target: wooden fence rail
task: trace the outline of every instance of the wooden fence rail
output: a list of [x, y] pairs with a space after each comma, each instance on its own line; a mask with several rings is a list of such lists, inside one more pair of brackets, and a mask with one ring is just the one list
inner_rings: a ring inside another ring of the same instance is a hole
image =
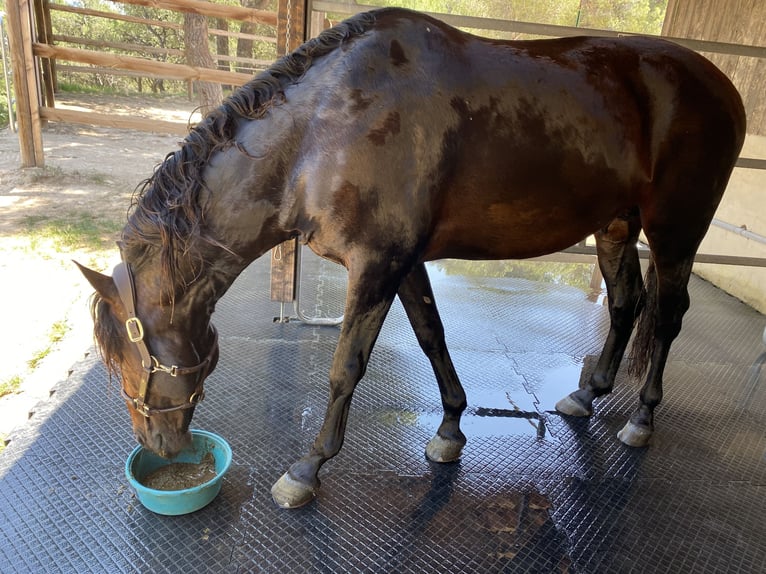
[[164, 9], [186, 13], [194, 13], [212, 17], [267, 24], [277, 27], [277, 14], [273, 12], [235, 6], [220, 5], [200, 0], [112, 0], [116, 2], [158, 9]]
[[131, 52], [160, 55], [170, 55], [180, 57], [184, 57], [184, 51], [179, 49], [163, 48], [129, 43], [104, 41], [85, 38], [54, 34], [51, 39], [57, 43], [76, 44], [82, 46], [89, 46], [99, 48], [107, 48]]
[[[183, 26], [178, 23], [144, 18], [111, 12], [101, 11], [63, 4], [50, 4], [50, 10], [77, 14], [85, 16], [99, 17], [118, 21], [177, 30], [182, 30]], [[208, 33], [215, 36], [223, 36], [272, 43], [277, 43], [276, 36], [267, 36], [209, 28]]]
[[188, 134], [188, 125], [184, 123], [165, 121], [147, 118], [125, 117], [113, 114], [108, 115], [94, 112], [87, 112], [46, 107], [40, 107], [39, 111], [42, 119], [48, 121], [54, 121], [84, 124], [126, 129], [131, 129], [150, 132], [177, 134], [182, 136]]
[[183, 64], [177, 64], [122, 55], [36, 43], [32, 43], [33, 54], [38, 57], [56, 59], [107, 67], [158, 74], [170, 79], [179, 80], [195, 80], [208, 81], [231, 85], [240, 86], [252, 79], [252, 75], [205, 68], [200, 68]]

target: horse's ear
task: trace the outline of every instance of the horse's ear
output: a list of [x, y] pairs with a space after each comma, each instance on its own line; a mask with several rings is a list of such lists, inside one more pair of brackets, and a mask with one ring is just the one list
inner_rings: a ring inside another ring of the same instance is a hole
[[75, 261], [74, 262], [94, 289], [103, 299], [111, 303], [119, 300], [119, 295], [115, 284], [111, 276], [105, 275], [82, 265]]

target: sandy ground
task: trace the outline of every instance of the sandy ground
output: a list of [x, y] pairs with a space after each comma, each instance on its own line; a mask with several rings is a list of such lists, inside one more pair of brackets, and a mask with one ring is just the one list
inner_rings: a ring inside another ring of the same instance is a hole
[[[92, 290], [70, 260], [74, 259], [101, 271], [109, 271], [119, 258], [116, 248], [105, 255], [82, 249], [67, 249], [57, 252], [48, 245], [28, 238], [29, 223], [47, 218], [59, 220], [81, 217], [86, 214], [122, 223], [135, 188], [167, 154], [177, 148], [180, 136], [64, 124], [50, 124], [43, 133], [46, 167], [21, 169], [18, 138], [10, 129], [0, 132], [0, 296], [3, 310], [0, 332], [0, 382], [19, 375], [23, 380], [22, 392], [0, 399], [0, 441], [34, 414], [35, 404], [49, 396], [52, 387], [67, 376], [69, 367], [79, 360], [92, 344], [92, 325], [88, 311], [88, 298]], [[186, 122], [195, 105], [182, 98], [169, 99], [86, 96], [61, 99], [60, 106]], [[55, 322], [65, 322], [70, 330], [36, 369], [29, 369], [28, 361], [50, 344], [49, 332]], [[117, 237], [104, 237], [106, 244]]]

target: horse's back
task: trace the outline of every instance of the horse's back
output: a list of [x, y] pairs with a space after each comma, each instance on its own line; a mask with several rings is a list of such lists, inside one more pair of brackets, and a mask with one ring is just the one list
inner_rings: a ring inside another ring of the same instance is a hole
[[[725, 182], [742, 144], [745, 123], [741, 99], [727, 78], [703, 57], [669, 42], [648, 38], [574, 38], [518, 42], [488, 40], [462, 32], [427, 16], [392, 8], [376, 12], [376, 24], [361, 37], [355, 38], [305, 80], [317, 90], [307, 149], [317, 150], [317, 161], [305, 163], [317, 192], [315, 206], [329, 205], [334, 224], [379, 233], [379, 225], [395, 225], [416, 244], [427, 243], [422, 259], [446, 257], [489, 258], [529, 257], [565, 248], [603, 226], [624, 211], [650, 201], [652, 193], [673, 194], [654, 186], [658, 176], [691, 166], [672, 167], [673, 157], [681, 157], [681, 163], [704, 162], [698, 169], [707, 177]], [[722, 188], [697, 189], [695, 201], [717, 205]], [[660, 202], [675, 207], [690, 199], [688, 190], [679, 192], [678, 201]], [[333, 161], [333, 172], [326, 171], [328, 155]]]

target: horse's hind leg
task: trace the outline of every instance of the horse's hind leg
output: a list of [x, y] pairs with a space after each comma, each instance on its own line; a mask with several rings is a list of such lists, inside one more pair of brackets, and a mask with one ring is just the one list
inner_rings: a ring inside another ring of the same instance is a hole
[[466, 407], [466, 397], [451, 360], [445, 342], [444, 331], [424, 264], [417, 264], [401, 284], [398, 293], [420, 345], [431, 363], [439, 386], [444, 413], [443, 420], [436, 434], [427, 445], [426, 456], [434, 462], [450, 462], [458, 459], [466, 442], [466, 438], [459, 428], [460, 418]]
[[653, 412], [662, 400], [663, 374], [671, 345], [680, 332], [683, 317], [689, 306], [688, 283], [693, 263], [693, 254], [680, 260], [675, 259], [665, 260], [653, 254], [654, 260], [647, 273], [646, 302], [644, 313], [640, 321], [634, 345], [634, 361], [640, 362], [647, 355], [650, 359], [649, 369], [645, 383], [640, 394], [640, 404], [618, 435], [619, 440], [630, 446], [639, 447], [647, 445], [653, 431]]
[[639, 311], [643, 285], [636, 243], [641, 228], [638, 210], [634, 209], [613, 221], [607, 228], [601, 230], [595, 234], [599, 266], [604, 277], [607, 289], [610, 317], [610, 329], [597, 365], [584, 387], [561, 399], [556, 405], [556, 410], [567, 415], [578, 416], [591, 416], [594, 398], [612, 391], [616, 375], [632, 332], [634, 323]]

